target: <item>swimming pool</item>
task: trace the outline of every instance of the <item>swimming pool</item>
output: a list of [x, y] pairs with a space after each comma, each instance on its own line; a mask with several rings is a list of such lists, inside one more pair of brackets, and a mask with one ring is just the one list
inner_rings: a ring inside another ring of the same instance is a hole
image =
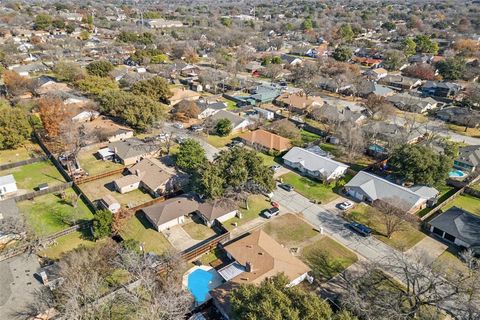
[[196, 303], [201, 304], [205, 302], [210, 299], [209, 291], [217, 287], [222, 283], [222, 279], [216, 270], [210, 267], [202, 266], [192, 268], [186, 275], [186, 286], [191, 293], [194, 297]]
[[449, 177], [454, 178], [460, 178], [465, 176], [466, 174], [460, 170], [451, 170], [449, 173]]

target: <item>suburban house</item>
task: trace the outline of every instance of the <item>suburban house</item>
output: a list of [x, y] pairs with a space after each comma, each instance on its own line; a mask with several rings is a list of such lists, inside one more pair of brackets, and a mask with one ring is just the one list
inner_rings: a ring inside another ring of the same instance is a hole
[[413, 213], [426, 207], [428, 201], [434, 198], [438, 195], [438, 191], [436, 189], [428, 187], [419, 187], [407, 188], [396, 184], [380, 177], [364, 171], [359, 171], [344, 187], [347, 193], [347, 194], [359, 201], [364, 201], [370, 203], [374, 202], [376, 200], [381, 200], [389, 202], [390, 204], [410, 213]]
[[386, 97], [394, 95], [396, 92], [393, 90], [387, 87], [388, 86], [381, 85], [373, 81], [366, 81], [368, 82], [364, 82], [360, 88], [358, 88], [358, 94], [365, 97], [371, 94], [382, 97]]
[[406, 143], [414, 143], [418, 141], [424, 134], [418, 130], [407, 130], [402, 126], [392, 123], [388, 123], [377, 121], [364, 126], [362, 128], [367, 137], [368, 137], [375, 141], [379, 141], [384, 142], [388, 145], [395, 145], [399, 143], [403, 144]]
[[99, 204], [101, 207], [112, 212], [112, 213], [116, 213], [120, 210], [121, 206], [119, 202], [111, 195], [107, 195], [100, 199]]
[[[173, 28], [178, 27], [183, 27], [183, 23], [180, 21], [173, 20], [157, 19], [144, 19], [143, 21], [143, 25], [148, 28], [153, 29]], [[138, 20], [136, 25], [142, 25], [142, 20]]]
[[232, 125], [232, 133], [242, 132], [246, 130], [249, 125], [250, 127], [251, 123], [248, 119], [246, 119], [239, 115], [225, 110], [220, 110], [214, 114], [208, 119], [210, 119], [215, 123], [222, 119], [227, 119], [231, 121]]
[[279, 106], [287, 109], [299, 114], [304, 114], [309, 112], [315, 106], [322, 106], [324, 102], [319, 102], [311, 98], [306, 96], [303, 92], [299, 93], [284, 93], [279, 96], [275, 99], [275, 103]]
[[386, 69], [382, 68], [376, 68], [374, 69], [369, 69], [363, 73], [369, 80], [372, 80], [377, 81], [387, 76], [388, 75], [388, 71]]
[[427, 81], [421, 88], [422, 95], [431, 96], [446, 98], [452, 98], [457, 95], [461, 88], [458, 84], [455, 83], [445, 82]]
[[135, 132], [131, 129], [125, 128], [120, 128], [116, 130], [109, 135], [108, 140], [109, 142], [113, 142], [123, 140], [125, 140], [133, 137], [134, 133]]
[[226, 110], [227, 106], [224, 102], [217, 102], [209, 103], [206, 101], [197, 101], [197, 105], [200, 109], [200, 113], [198, 115], [198, 119], [204, 119], [209, 117], [221, 110]]
[[384, 60], [367, 57], [364, 57], [354, 56], [351, 60], [356, 63], [358, 63], [364, 66], [378, 68], [379, 66], [383, 61]]
[[185, 216], [192, 214], [196, 214], [207, 226], [211, 227], [215, 220], [223, 222], [237, 216], [238, 212], [234, 203], [230, 201], [223, 200], [207, 201], [201, 201], [198, 197], [191, 194], [187, 194], [168, 199], [165, 201], [142, 209], [146, 217], [154, 226], [158, 231], [162, 231], [185, 222]]
[[448, 241], [453, 243], [462, 248], [471, 248], [475, 253], [480, 253], [480, 217], [460, 208], [454, 206], [436, 217], [429, 222], [430, 232]]
[[140, 161], [128, 169], [129, 174], [115, 180], [114, 183], [116, 190], [122, 194], [141, 188], [150, 193], [153, 197], [157, 197], [162, 194], [175, 191], [181, 188], [182, 178], [176, 175], [174, 171], [168, 168], [158, 160], [153, 158], [145, 158]]
[[171, 91], [173, 95], [169, 98], [170, 106], [173, 106], [180, 102], [180, 101], [185, 100], [195, 101], [199, 99], [200, 97], [200, 93], [190, 90], [186, 89], [182, 86], [181, 88], [177, 87], [171, 89]]
[[280, 95], [281, 91], [278, 87], [267, 85], [259, 85], [250, 90], [251, 94], [251, 95], [248, 99], [255, 101], [255, 103], [251, 103], [252, 105], [256, 105], [260, 104], [269, 103], [273, 101]]
[[293, 66], [298, 65], [303, 63], [302, 59], [299, 58], [291, 55], [283, 54], [280, 57], [284, 64]]
[[259, 117], [268, 120], [273, 120], [275, 116], [275, 114], [273, 111], [263, 108], [257, 107], [253, 107], [253, 110], [257, 113]]
[[230, 295], [232, 290], [243, 284], [253, 284], [258, 285], [264, 280], [279, 273], [284, 273], [290, 281], [289, 286], [293, 286], [297, 285], [306, 279], [312, 280], [308, 274], [311, 269], [299, 259], [294, 256], [284, 247], [277, 242], [261, 229], [248, 235], [225, 246], [224, 249], [227, 255], [233, 262], [218, 271], [226, 282], [220, 286], [210, 291], [210, 295], [213, 299], [214, 305], [226, 319], [231, 319], [231, 314]]
[[449, 106], [451, 107], [446, 107], [436, 112], [436, 117], [440, 118], [441, 120], [449, 122], [457, 125], [469, 127], [474, 128], [480, 126], [480, 112], [467, 107]]
[[289, 139], [283, 137], [273, 133], [267, 131], [262, 129], [259, 129], [254, 131], [243, 133], [239, 138], [244, 141], [245, 144], [252, 146], [255, 148], [257, 147], [265, 151], [273, 151], [282, 152], [287, 150], [291, 148], [291, 144]]
[[399, 109], [405, 111], [417, 113], [425, 113], [430, 110], [435, 109], [439, 103], [437, 101], [429, 97], [424, 98], [411, 95], [405, 92], [406, 93], [400, 93], [393, 96], [387, 98], [387, 100], [391, 102]]
[[390, 87], [396, 88], [404, 90], [411, 90], [415, 88], [420, 86], [422, 83], [421, 79], [412, 78], [400, 75], [387, 75], [379, 80], [379, 83], [386, 85]]
[[285, 164], [311, 177], [324, 181], [328, 181], [338, 179], [342, 177], [346, 173], [348, 166], [342, 163], [333, 160], [327, 157], [318, 154], [307, 149], [296, 147], [294, 147], [282, 157]]
[[479, 168], [480, 168], [480, 145], [472, 145], [468, 146], [462, 147], [459, 150], [459, 154], [458, 158], [454, 160], [454, 167], [467, 172], [472, 172]]
[[149, 158], [155, 156], [159, 151], [157, 146], [147, 143], [137, 138], [130, 138], [125, 140], [110, 142], [107, 147], [97, 151], [102, 160], [110, 160], [117, 161], [127, 166], [135, 163], [139, 161], [144, 158]]
[[175, 197], [142, 209], [145, 216], [157, 231], [162, 231], [177, 225], [183, 224], [185, 221], [185, 216], [196, 211], [198, 207], [198, 202], [191, 196], [185, 195], [183, 196]]
[[199, 216], [203, 223], [209, 227], [213, 225], [214, 221], [224, 222], [237, 216], [238, 215], [238, 211], [234, 202], [230, 200], [219, 199], [221, 200], [205, 201], [198, 201], [198, 207], [195, 213]]
[[352, 110], [353, 107], [349, 106], [335, 105], [327, 103], [321, 107], [320, 112], [320, 121], [325, 122], [352, 122], [360, 124], [367, 119], [365, 110], [358, 111], [358, 109]]
[[12, 193], [16, 192], [18, 190], [14, 176], [11, 174], [8, 175], [0, 177], [0, 196], [3, 196]]

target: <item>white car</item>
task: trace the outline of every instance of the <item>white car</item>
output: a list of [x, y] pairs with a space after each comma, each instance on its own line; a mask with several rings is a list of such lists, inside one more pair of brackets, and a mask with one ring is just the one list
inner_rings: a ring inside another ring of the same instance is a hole
[[275, 172], [281, 168], [281, 166], [279, 165], [273, 165], [272, 164], [271, 169]]
[[346, 202], [339, 203], [338, 206], [341, 210], [347, 210], [353, 207], [353, 203], [349, 201], [344, 201]]
[[175, 123], [174, 122], [173, 127], [174, 127], [178, 129], [183, 129], [184, 127], [182, 123], [177, 123], [179, 122]]

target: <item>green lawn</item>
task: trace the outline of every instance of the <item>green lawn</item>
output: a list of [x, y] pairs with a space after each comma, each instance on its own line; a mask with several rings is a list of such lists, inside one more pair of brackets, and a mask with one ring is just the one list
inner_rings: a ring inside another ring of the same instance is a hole
[[208, 135], [206, 141], [213, 146], [217, 148], [222, 148], [226, 146], [227, 144], [231, 142], [231, 140], [237, 137], [243, 133], [235, 133], [224, 137], [222, 137], [215, 135]]
[[241, 207], [240, 211], [242, 215], [241, 219], [237, 217], [228, 220], [228, 221], [224, 222], [224, 226], [229, 230], [231, 230], [235, 228], [233, 224], [237, 222], [237, 225], [241, 225], [260, 216], [260, 213], [264, 210], [271, 207], [271, 204], [267, 197], [262, 195], [252, 195], [248, 198], [249, 210], [242, 208]]
[[290, 213], [276, 218], [269, 222], [264, 226], [263, 230], [271, 236], [280, 243], [288, 247], [294, 247], [299, 245], [303, 242], [317, 235], [319, 233], [313, 229], [313, 227], [295, 215]]
[[275, 157], [271, 156], [261, 152], [256, 153], [263, 159], [263, 163], [268, 166], [270, 167], [274, 165], [279, 164], [275, 161]]
[[339, 196], [333, 192], [334, 184], [329, 186], [322, 183], [297, 174], [292, 172], [286, 174], [281, 176], [282, 182], [292, 185], [298, 193], [309, 199], [318, 201], [322, 203], [327, 203], [332, 201]]
[[0, 150], [0, 164], [12, 163], [21, 161], [40, 156], [45, 155], [41, 149], [40, 146], [30, 141], [26, 141], [23, 145], [15, 149], [4, 150]]
[[153, 252], [157, 254], [161, 254], [173, 248], [171, 245], [161, 232], [156, 231], [151, 225], [147, 219], [141, 214], [135, 214], [126, 224], [123, 229], [120, 233], [124, 240], [133, 239], [138, 241], [142, 244], [143, 243], [146, 252]]
[[347, 219], [356, 221], [370, 227], [374, 231], [374, 235], [376, 238], [398, 250], [405, 251], [412, 247], [424, 238], [425, 234], [421, 232], [411, 224], [406, 222], [402, 226], [402, 230], [395, 232], [390, 239], [385, 236], [386, 229], [380, 213], [376, 209], [361, 203], [346, 213], [345, 215]]
[[321, 281], [325, 281], [333, 277], [344, 270], [357, 261], [357, 257], [353, 252], [334, 240], [326, 236], [302, 249], [302, 259], [311, 267], [314, 278]]
[[204, 224], [199, 221], [192, 221], [182, 225], [182, 228], [193, 238], [191, 239], [199, 240], [203, 240], [215, 235], [215, 232]]
[[433, 264], [435, 268], [437, 268], [441, 271], [448, 275], [450, 274], [453, 275], [459, 273], [463, 274], [467, 274], [469, 270], [466, 264], [461, 261], [457, 254], [457, 249], [452, 246], [445, 251], [435, 260]]
[[464, 126], [459, 126], [451, 124], [449, 124], [448, 127], [451, 130], [459, 134], [476, 138], [480, 138], [480, 128], [468, 128], [466, 132]]
[[316, 134], [303, 130], [302, 129], [300, 133], [301, 137], [301, 142], [305, 144], [308, 143], [309, 143], [322, 139], [322, 137]]
[[343, 153], [341, 149], [338, 145], [335, 145], [327, 143], [321, 143], [320, 146], [322, 149], [323, 150], [329, 152], [334, 157], [338, 157], [342, 155]]
[[18, 189], [24, 189], [28, 192], [33, 192], [38, 185], [43, 183], [47, 183], [51, 186], [65, 182], [63, 177], [53, 164], [49, 161], [42, 161], [2, 171], [1, 170], [0, 176], [8, 175], [9, 174], [13, 174], [17, 184]]
[[86, 240], [81, 232], [74, 232], [67, 235], [61, 237], [55, 240], [55, 241], [52, 245], [41, 251], [39, 253], [40, 256], [45, 257], [52, 259], [57, 259], [64, 253], [70, 251], [79, 247], [80, 246], [93, 247], [95, 244], [95, 242], [88, 240]]
[[78, 197], [76, 209], [71, 203], [72, 199], [70, 198], [76, 195], [73, 189], [70, 188], [65, 190], [66, 195], [65, 200], [62, 200], [59, 193], [53, 193], [37, 197], [32, 200], [26, 200], [17, 203], [19, 210], [25, 217], [27, 222], [32, 228], [35, 233], [41, 236], [48, 235], [62, 230], [66, 228], [75, 221], [84, 220], [92, 220], [93, 214], [82, 200]]
[[97, 159], [92, 151], [87, 151], [79, 153], [79, 159], [81, 167], [87, 172], [91, 175], [95, 175], [106, 172], [115, 170], [116, 169], [124, 167], [122, 164], [116, 163], [112, 161], [106, 161]]
[[473, 214], [478, 215], [480, 216], [480, 199], [476, 197], [466, 194], [462, 194], [455, 199], [451, 202], [446, 205], [442, 210], [444, 211], [454, 206], [461, 208]]

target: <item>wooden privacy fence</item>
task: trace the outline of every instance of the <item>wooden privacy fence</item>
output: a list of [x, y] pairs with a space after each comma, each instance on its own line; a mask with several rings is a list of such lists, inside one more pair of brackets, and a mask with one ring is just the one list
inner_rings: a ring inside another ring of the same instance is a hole
[[19, 195], [12, 198], [13, 199], [17, 202], [23, 201], [26, 200], [31, 200], [35, 198], [36, 197], [64, 190], [69, 188], [72, 187], [73, 183], [71, 182], [67, 182], [62, 184], [52, 186], [47, 188], [48, 189], [40, 190], [36, 191], [25, 194]]
[[49, 157], [45, 155], [43, 156], [27, 159], [25, 160], [12, 163], [8, 163], [0, 165], [0, 171], [18, 167], [38, 162], [44, 161], [49, 159]]
[[96, 175], [84, 177], [76, 179], [74, 179], [74, 182], [78, 185], [101, 179], [107, 177], [115, 175], [121, 173], [126, 169], [124, 168], [120, 168], [107, 172], [101, 173]]

